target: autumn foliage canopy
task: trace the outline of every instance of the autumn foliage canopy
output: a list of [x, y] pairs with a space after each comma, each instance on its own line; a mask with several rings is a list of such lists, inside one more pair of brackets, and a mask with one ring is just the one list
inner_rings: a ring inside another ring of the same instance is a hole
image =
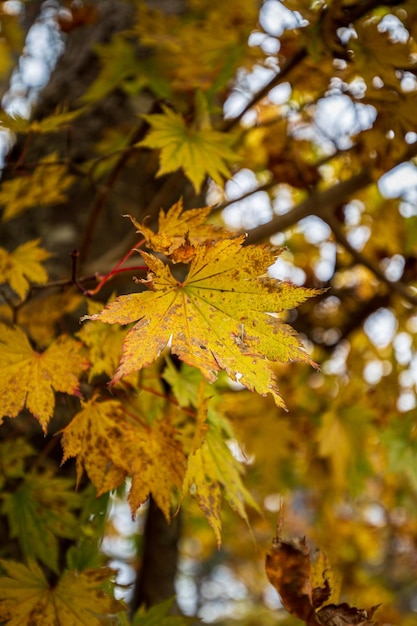
[[[65, 2], [4, 2], [0, 8], [0, 84], [3, 94], [0, 127], [4, 155], [0, 188], [0, 622], [12, 626], [145, 625], [179, 626], [218, 619], [221, 624], [305, 626], [412, 626], [416, 608], [417, 586], [413, 570], [417, 558], [416, 319], [417, 220], [414, 161], [417, 156], [417, 7], [413, 1], [207, 0], [113, 0]], [[43, 83], [21, 95], [30, 57], [49, 66]], [[123, 516], [137, 522], [132, 536], [120, 527]], [[193, 588], [193, 601], [174, 595], [176, 576], [177, 589]], [[112, 541], [130, 545], [112, 554]], [[126, 585], [119, 568], [131, 573]]]

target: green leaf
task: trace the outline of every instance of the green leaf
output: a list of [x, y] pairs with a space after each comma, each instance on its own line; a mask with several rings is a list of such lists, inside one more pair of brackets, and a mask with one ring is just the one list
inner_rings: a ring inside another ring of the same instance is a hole
[[177, 369], [170, 358], [167, 354], [166, 359], [166, 367], [162, 375], [163, 378], [171, 387], [176, 399], [181, 407], [186, 407], [192, 405], [197, 406], [199, 388], [199, 384], [203, 378], [199, 370], [184, 363], [181, 364], [181, 368]]
[[145, 613], [143, 609], [138, 610], [133, 617], [132, 626], [185, 626], [188, 624], [196, 624], [196, 619], [188, 617], [176, 615], [168, 615], [175, 599], [171, 598], [150, 608]]
[[381, 440], [388, 452], [388, 467], [393, 472], [405, 475], [408, 479], [413, 489], [417, 492], [417, 440], [415, 430], [415, 417], [413, 414], [408, 416], [403, 416], [394, 420], [392, 424], [381, 433]]
[[225, 441], [225, 431], [221, 428], [216, 411], [210, 410], [210, 419], [206, 420], [205, 413], [200, 410], [197, 417], [197, 424], [191, 453], [188, 459], [188, 464], [183, 486], [183, 494], [190, 492], [195, 496], [201, 509], [206, 517], [215, 534], [218, 546], [221, 546], [221, 505], [224, 498], [232, 509], [244, 520], [248, 523], [245, 507], [246, 504], [259, 511], [257, 504], [250, 493], [243, 484], [242, 475], [244, 471], [243, 465], [233, 457], [232, 453]]
[[25, 471], [25, 458], [36, 454], [34, 448], [23, 437], [19, 437], [0, 442], [0, 488], [2, 488], [6, 479], [9, 478], [15, 479], [23, 476]]
[[54, 572], [58, 572], [58, 537], [75, 539], [79, 533], [77, 520], [73, 511], [81, 506], [83, 496], [73, 492], [74, 484], [72, 480], [54, 477], [48, 474], [43, 475], [27, 475], [25, 479], [13, 493], [4, 493], [2, 497], [3, 503], [1, 509], [2, 513], [7, 516], [10, 529], [10, 537], [18, 539], [21, 549], [26, 559], [37, 558]]

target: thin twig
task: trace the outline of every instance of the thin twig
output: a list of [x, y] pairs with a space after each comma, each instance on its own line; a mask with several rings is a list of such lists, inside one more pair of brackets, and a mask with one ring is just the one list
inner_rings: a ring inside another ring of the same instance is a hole
[[328, 216], [326, 220], [339, 244], [341, 245], [352, 255], [356, 262], [370, 270], [378, 279], [409, 302], [415, 306], [417, 306], [417, 294], [413, 294], [409, 288], [405, 284], [400, 281], [393, 281], [388, 278], [378, 265], [375, 264], [352, 245], [350, 243], [337, 222], [334, 216]]
[[303, 46], [293, 54], [293, 56], [288, 59], [283, 63], [281, 68], [261, 89], [257, 91], [239, 114], [233, 118], [225, 120], [222, 130], [225, 132], [229, 131], [238, 124], [246, 113], [257, 104], [276, 86], [303, 60], [307, 57], [307, 48]]
[[[88, 255], [97, 223], [102, 212], [106, 204], [108, 197], [118, 178], [122, 172], [131, 153], [131, 150], [127, 150], [121, 153], [107, 179], [106, 183], [96, 197], [90, 213], [89, 219], [86, 226], [83, 239], [80, 248], [80, 260], [84, 262]], [[142, 139], [146, 131], [147, 125], [142, 119], [132, 134], [128, 144], [131, 148]]]
[[107, 274], [103, 276], [98, 284], [94, 290], [90, 290], [86, 295], [90, 296], [94, 295], [99, 292], [106, 282], [113, 276], [119, 273], [133, 269], [145, 270], [148, 268], [145, 266], [139, 266], [133, 267], [131, 266], [127, 268], [121, 268], [122, 264], [126, 262], [130, 257], [146, 240], [142, 238], [139, 242], [128, 251], [116, 264]]
[[[281, 67], [265, 86], [256, 92], [238, 115], [224, 122], [222, 130], [226, 132], [230, 130], [238, 124], [246, 113], [268, 95], [269, 91], [282, 82], [292, 70], [300, 64], [308, 55], [308, 47], [302, 46], [290, 57], [284, 61]], [[394, 6], [400, 4], [403, 0], [367, 0], [363, 0], [353, 5], [344, 8], [342, 16], [338, 14], [336, 27], [348, 26], [367, 14], [367, 13], [381, 5]], [[328, 11], [322, 11], [322, 16]]]

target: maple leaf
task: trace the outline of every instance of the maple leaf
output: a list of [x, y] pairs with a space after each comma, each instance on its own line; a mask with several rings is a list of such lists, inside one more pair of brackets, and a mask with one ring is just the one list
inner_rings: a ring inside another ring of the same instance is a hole
[[375, 626], [372, 617], [378, 606], [374, 606], [368, 610], [358, 609], [345, 603], [324, 605], [331, 598], [332, 592], [326, 570], [323, 574], [323, 586], [313, 586], [310, 552], [304, 539], [295, 538], [290, 541], [283, 541], [279, 536], [273, 540], [272, 553], [267, 555], [265, 568], [269, 581], [279, 593], [283, 606], [287, 611], [303, 621], [309, 626]]
[[198, 399], [199, 393], [199, 388], [202, 378], [200, 371], [193, 367], [182, 364], [181, 368], [177, 369], [168, 355], [165, 356], [166, 366], [163, 372], [162, 377], [169, 385], [180, 407], [186, 407], [191, 404], [197, 408], [199, 405]]
[[200, 400], [197, 417], [197, 421], [194, 439], [188, 461], [183, 487], [183, 495], [191, 490], [214, 532], [218, 546], [221, 546], [221, 506], [224, 497], [234, 511], [248, 523], [245, 507], [245, 502], [258, 511], [258, 507], [250, 493], [245, 487], [242, 480], [243, 467], [233, 456], [225, 441], [220, 426], [213, 421], [207, 421], [204, 402]]
[[180, 442], [177, 439], [175, 430], [168, 419], [155, 420], [151, 427], [128, 421], [123, 411], [123, 407], [116, 401], [99, 402], [94, 398], [83, 405], [82, 409], [63, 431], [62, 442], [64, 453], [63, 462], [76, 455], [77, 482], [81, 478], [83, 467], [100, 495], [120, 485], [128, 475], [133, 478], [128, 500], [133, 514], [144, 503], [151, 493], [157, 505], [169, 520], [170, 516], [172, 487], [181, 489], [185, 468], [185, 459]]
[[165, 601], [157, 604], [146, 610], [142, 606], [134, 615], [131, 626], [185, 626], [188, 624], [195, 624], [195, 618], [179, 615], [170, 615], [169, 613], [173, 604], [173, 599], [169, 599]]
[[92, 569], [81, 572], [69, 571], [65, 572], [53, 588], [48, 584], [40, 567], [33, 560], [26, 566], [15, 562], [2, 560], [0, 564], [8, 575], [0, 577], [0, 620], [8, 620], [9, 626], [71, 626], [100, 626], [103, 622], [103, 617], [117, 613], [124, 609], [123, 603], [114, 599], [102, 590], [102, 586], [114, 576], [115, 572], [109, 568]]
[[279, 393], [271, 362], [303, 361], [315, 365], [304, 351], [293, 329], [276, 316], [286, 309], [292, 308], [322, 291], [302, 288], [264, 275], [280, 251], [261, 246], [242, 247], [244, 236], [198, 246], [185, 281], [180, 283], [161, 260], [147, 253], [141, 253], [151, 271], [145, 284], [152, 290], [119, 297], [99, 313], [81, 318], [97, 320], [108, 323], [128, 324], [137, 321], [124, 340], [121, 362], [112, 380], [112, 385], [131, 372], [140, 369], [154, 361], [172, 338], [171, 350], [187, 363], [198, 368], [208, 380], [214, 381], [219, 370], [223, 369], [232, 379], [261, 394], [272, 393], [277, 405], [285, 406]]
[[29, 241], [19, 246], [11, 253], [0, 247], [0, 283], [8, 283], [22, 301], [27, 294], [31, 282], [45, 282], [48, 277], [47, 272], [41, 264], [41, 262], [49, 258], [51, 254], [38, 246], [40, 239]]
[[62, 477], [57, 478], [47, 473], [43, 475], [28, 475], [12, 493], [3, 493], [2, 497], [3, 503], [0, 511], [7, 516], [10, 529], [10, 537], [18, 539], [22, 551], [26, 558], [38, 558], [53, 571], [58, 573], [58, 537], [62, 537], [75, 539], [79, 533], [78, 522], [72, 510], [81, 507], [82, 497], [73, 491], [73, 481]]
[[197, 194], [199, 193], [204, 180], [208, 175], [221, 186], [224, 177], [228, 178], [230, 174], [228, 162], [234, 163], [239, 159], [231, 147], [234, 139], [231, 135], [207, 128], [196, 128], [188, 127], [183, 117], [167, 107], [163, 107], [163, 114], [143, 115], [144, 119], [150, 124], [151, 129], [143, 140], [136, 145], [160, 150], [160, 166], [157, 177], [183, 168], [185, 174], [193, 184]]
[[213, 241], [226, 238], [230, 238], [231, 232], [212, 224], [207, 224], [206, 220], [212, 210], [212, 207], [199, 208], [183, 211], [183, 201], [179, 200], [165, 213], [161, 208], [158, 221], [158, 232], [156, 233], [146, 225], [146, 220], [141, 223], [137, 222], [133, 217], [128, 216], [139, 231], [145, 236], [148, 247], [155, 251], [170, 255], [184, 244], [185, 235], [190, 245], [194, 246], [208, 241]]
[[2, 388], [8, 390], [7, 394], [2, 394], [0, 398], [0, 416], [16, 417], [25, 406], [39, 422], [44, 432], [53, 413], [55, 403], [54, 390], [71, 395], [79, 395], [78, 384], [78, 378], [82, 371], [88, 367], [88, 363], [80, 354], [81, 344], [68, 337], [62, 335], [42, 353], [35, 352], [30, 345], [27, 337], [20, 328], [10, 328], [0, 323], [0, 381]]
[[4, 111], [0, 111], [0, 126], [15, 133], [48, 133], [56, 131], [68, 125], [85, 110], [82, 107], [71, 111], [56, 113], [46, 117], [41, 120], [32, 120], [15, 114], [10, 115]]

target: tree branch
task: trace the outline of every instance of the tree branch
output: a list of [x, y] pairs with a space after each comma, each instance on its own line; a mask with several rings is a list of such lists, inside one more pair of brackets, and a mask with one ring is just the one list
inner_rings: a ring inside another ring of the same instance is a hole
[[[308, 47], [302, 46], [289, 58], [285, 60], [278, 72], [272, 77], [268, 83], [255, 93], [239, 114], [233, 118], [225, 120], [222, 130], [226, 132], [230, 130], [239, 123], [245, 114], [265, 97], [267, 96], [270, 90], [282, 82], [292, 70], [300, 64], [308, 55]], [[400, 4], [404, 0], [386, 0], [382, 2], [379, 0], [363, 0], [349, 7], [345, 7], [342, 15], [335, 16], [335, 32], [339, 26], [348, 26], [362, 17], [372, 10], [380, 6], [394, 6]], [[325, 15], [329, 15], [329, 11], [326, 9], [322, 11], [320, 19]]]
[[370, 168], [364, 168], [360, 173], [323, 191], [314, 190], [308, 198], [283, 215], [275, 216], [271, 221], [261, 225], [249, 231], [246, 243], [251, 244], [257, 243], [265, 240], [277, 233], [287, 229], [293, 226], [306, 217], [314, 215], [326, 220], [326, 216], [330, 214], [338, 205], [345, 203], [353, 193], [369, 185], [373, 181]]
[[417, 294], [414, 294], [405, 284], [400, 281], [393, 281], [388, 278], [378, 265], [374, 264], [372, 261], [365, 257], [362, 253], [352, 246], [343, 232], [333, 215], [329, 215], [326, 221], [330, 227], [337, 241], [352, 255], [356, 262], [369, 269], [380, 281], [384, 283], [392, 290], [400, 295], [409, 302], [415, 306], [417, 306]]
[[271, 80], [258, 91], [257, 91], [239, 114], [233, 118], [225, 120], [222, 131], [226, 132], [229, 131], [238, 124], [245, 114], [254, 106], [266, 96], [267, 96], [271, 89], [278, 85], [290, 72], [293, 69], [307, 56], [307, 47], [302, 47], [294, 53], [294, 55], [285, 61], [278, 73], [273, 76]]
[[[326, 221], [331, 218], [332, 212], [339, 206], [345, 204], [352, 195], [374, 182], [373, 169], [371, 164], [364, 167], [361, 172], [344, 181], [342, 181], [323, 191], [314, 190], [308, 198], [283, 215], [275, 216], [272, 220], [249, 231], [246, 243], [252, 244], [267, 240], [271, 236], [295, 225], [302, 219], [309, 216], [317, 216]], [[410, 144], [404, 153], [392, 166], [388, 171], [390, 171], [399, 165], [408, 161], [417, 156], [417, 142]]]

